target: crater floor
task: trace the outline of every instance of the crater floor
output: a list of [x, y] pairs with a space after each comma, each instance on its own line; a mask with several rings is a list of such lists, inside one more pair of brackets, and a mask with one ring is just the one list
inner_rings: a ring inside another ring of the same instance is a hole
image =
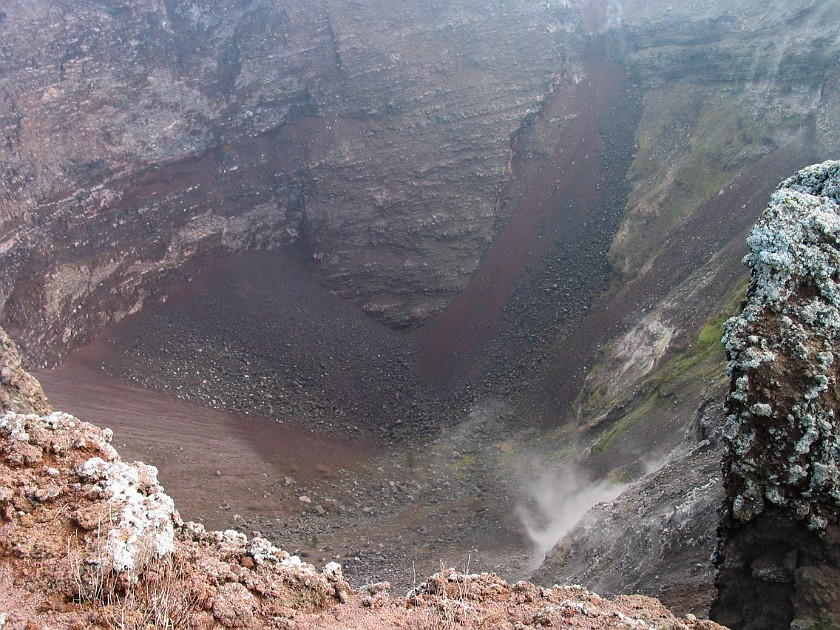
[[166, 302], [147, 309], [111, 328], [94, 344], [70, 356], [60, 367], [36, 373], [53, 405], [115, 432], [115, 441], [124, 456], [158, 466], [163, 487], [175, 498], [184, 518], [197, 520], [214, 529], [236, 528], [250, 535], [256, 531], [316, 564], [339, 560], [352, 583], [389, 580], [398, 588], [411, 588], [415, 571], [423, 576], [444, 564], [498, 572], [507, 577], [519, 578], [530, 560], [531, 546], [512, 513], [517, 485], [482, 452], [504, 441], [504, 406], [485, 405], [460, 416], [466, 421], [433, 423], [432, 400], [419, 398], [411, 338], [391, 331], [321, 288], [304, 269], [282, 253], [243, 254], [218, 261]]

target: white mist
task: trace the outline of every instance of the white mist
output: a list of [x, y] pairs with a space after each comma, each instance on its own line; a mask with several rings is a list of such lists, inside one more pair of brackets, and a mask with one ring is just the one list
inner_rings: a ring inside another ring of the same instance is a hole
[[539, 568], [548, 553], [581, 519], [590, 508], [599, 503], [615, 499], [629, 485], [600, 481], [593, 484], [581, 470], [570, 467], [558, 472], [545, 473], [535, 478], [524, 491], [525, 500], [516, 507], [516, 513], [534, 547], [534, 556], [528, 570], [533, 571]]

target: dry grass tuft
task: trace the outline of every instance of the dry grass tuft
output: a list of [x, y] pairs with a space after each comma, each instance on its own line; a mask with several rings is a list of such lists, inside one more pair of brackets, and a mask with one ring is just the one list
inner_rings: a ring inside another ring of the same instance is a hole
[[122, 630], [159, 629], [183, 629], [191, 626], [190, 620], [197, 603], [197, 598], [189, 587], [184, 563], [179, 561], [175, 554], [170, 554], [161, 559], [155, 559], [151, 550], [139, 565], [143, 567], [140, 576], [129, 572], [116, 573], [104, 551], [103, 529], [100, 524], [93, 543], [93, 553], [85, 554], [76, 537], [68, 541], [68, 561], [75, 586], [75, 598], [79, 603], [87, 605], [92, 609], [92, 618], [105, 627]]

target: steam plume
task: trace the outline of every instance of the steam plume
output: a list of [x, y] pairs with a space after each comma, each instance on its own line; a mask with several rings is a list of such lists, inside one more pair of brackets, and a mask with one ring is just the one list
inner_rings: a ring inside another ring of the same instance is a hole
[[570, 467], [557, 472], [545, 473], [537, 477], [525, 491], [526, 498], [516, 509], [516, 513], [534, 547], [534, 555], [529, 571], [536, 570], [543, 562], [547, 553], [575, 526], [589, 509], [598, 503], [613, 500], [629, 485], [601, 481], [593, 483], [583, 471]]

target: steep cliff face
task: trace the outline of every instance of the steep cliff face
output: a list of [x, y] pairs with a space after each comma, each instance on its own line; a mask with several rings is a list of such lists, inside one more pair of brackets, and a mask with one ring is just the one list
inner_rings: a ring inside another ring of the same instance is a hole
[[728, 353], [731, 390], [726, 403], [724, 478], [726, 493], [718, 561], [719, 596], [712, 613], [722, 622], [737, 628], [836, 627], [840, 622], [840, 602], [837, 598], [840, 571], [837, 516], [840, 505], [840, 441], [835, 416], [838, 404], [837, 355], [840, 299], [837, 272], [840, 260], [840, 162], [828, 162], [805, 169], [781, 184], [748, 240], [750, 253], [745, 260], [753, 274], [742, 314], [727, 322], [724, 339]]
[[[644, 274], [673, 236], [700, 208], [736, 183], [744, 172], [781, 146], [791, 153], [804, 150], [807, 155], [795, 168], [835, 156], [840, 148], [840, 130], [835, 113], [840, 99], [838, 89], [838, 25], [829, 17], [840, 8], [840, 3], [794, 0], [762, 5], [749, 2], [622, 2], [620, 16], [623, 57], [628, 73], [644, 87], [645, 109], [638, 135], [638, 155], [630, 174], [633, 188], [627, 207], [625, 222], [611, 249], [611, 259], [618, 271], [629, 278]], [[748, 206], [749, 226], [758, 216]], [[787, 173], [778, 171], [776, 183]]]
[[[538, 392], [554, 391], [554, 402], [538, 401], [545, 425], [574, 419], [608, 428], [618, 419], [645, 415], [650, 398], [641, 394], [650, 376], [684, 353], [706, 321], [719, 317], [718, 304], [745, 275], [739, 266], [745, 236], [766, 205], [767, 192], [790, 173], [806, 165], [833, 157], [840, 140], [831, 112], [840, 98], [834, 78], [840, 53], [837, 22], [826, 18], [839, 3], [789, 2], [765, 6], [754, 4], [656, 2], [581, 3], [583, 23], [599, 29], [611, 44], [614, 56], [639, 88], [642, 110], [635, 137], [637, 145], [628, 173], [629, 190], [619, 228], [608, 250], [613, 281], [607, 293], [565, 323], [567, 335], [555, 335], [547, 355], [523, 364], [537, 363]], [[642, 333], [644, 357], [617, 350], [632, 329]], [[703, 393], [695, 394], [684, 418], [692, 417]], [[574, 312], [561, 298], [558, 310]], [[670, 399], [656, 411], [672, 406]]]
[[[0, 319], [35, 364], [56, 359], [107, 323], [139, 308], [150, 295], [165, 295], [212, 257], [235, 251], [296, 246], [324, 284], [394, 327], [412, 327], [431, 320], [466, 284], [489, 244], [521, 200], [515, 182], [538, 173], [553, 146], [529, 141], [531, 124], [552, 91], [587, 79], [579, 57], [591, 41], [580, 34], [613, 40], [613, 56], [642, 89], [643, 110], [629, 204], [624, 209], [623, 171], [618, 194], [600, 195], [620, 216], [609, 217], [609, 229], [593, 230], [594, 220], [580, 221], [581, 243], [593, 240], [599, 253], [609, 246], [612, 266], [628, 279], [647, 272], [665, 244], [708, 201], [774, 148], [808, 146], [821, 154], [839, 147], [836, 26], [824, 18], [838, 2], [791, 1], [779, 8], [711, 1], [698, 4], [583, 1], [414, 3], [410, 11], [387, 2], [349, 3], [343, 0], [195, 4], [184, 0], [108, 3], [40, 0], [5, 4], [0, 27], [4, 43], [0, 61], [3, 192], [0, 201]], [[547, 308], [541, 302], [522, 298], [507, 336], [530, 322], [524, 312]], [[577, 115], [543, 109], [550, 127], [566, 127]], [[633, 141], [613, 133], [607, 120], [604, 136], [629, 151]], [[551, 293], [553, 268], [547, 265], [536, 281]], [[623, 224], [612, 247], [608, 241], [624, 210]], [[579, 304], [566, 298], [560, 308], [573, 313]], [[563, 246], [547, 252], [562, 263]], [[586, 295], [589, 282], [569, 289]]]
[[[613, 505], [596, 509], [603, 521], [588, 517], [548, 558], [538, 577], [544, 581], [563, 580], [567, 571], [576, 581], [606, 590], [630, 588], [663, 597], [671, 606], [690, 605], [713, 592], [713, 575], [703, 557], [714, 548], [714, 516], [723, 492], [714, 464], [720, 448], [693, 437], [693, 422], [703, 411], [722, 404], [728, 386], [722, 375], [726, 360], [719, 344], [723, 321], [736, 311], [748, 279], [741, 263], [744, 239], [766, 206], [768, 194], [787, 176], [808, 164], [837, 156], [837, 102], [838, 24], [827, 17], [840, 8], [837, 2], [789, 2], [760, 5], [752, 2], [630, 2], [590, 3], [583, 22], [602, 25], [612, 35], [622, 65], [639, 86], [643, 111], [636, 133], [637, 149], [629, 173], [630, 192], [621, 225], [608, 252], [616, 277], [610, 290], [554, 346], [542, 365], [539, 395], [551, 390], [556, 399], [543, 414], [544, 424], [558, 424], [556, 460], [582, 459], [588, 467], [622, 478], [637, 476], [650, 465], [658, 465], [672, 448], [676, 457], [652, 479], [644, 480]], [[694, 573], [672, 574], [670, 545], [694, 555]], [[643, 503], [651, 512], [641, 516], [633, 509]], [[683, 499], [667, 496], [674, 483]], [[699, 473], [680, 460], [687, 457]]]
[[562, 35], [575, 27], [577, 12], [567, 3], [418, 2], [410, 11], [386, 2], [250, 2], [197, 4], [181, 0], [110, 4], [43, 0], [6, 3], [2, 20], [2, 148], [3, 172], [0, 318], [34, 361], [58, 356], [108, 322], [137, 309], [150, 294], [165, 293], [210, 258], [234, 250], [273, 248], [297, 242], [325, 284], [393, 325], [410, 326], [427, 320], [462, 287], [494, 232], [499, 191], [508, 173], [511, 138], [564, 70]]

